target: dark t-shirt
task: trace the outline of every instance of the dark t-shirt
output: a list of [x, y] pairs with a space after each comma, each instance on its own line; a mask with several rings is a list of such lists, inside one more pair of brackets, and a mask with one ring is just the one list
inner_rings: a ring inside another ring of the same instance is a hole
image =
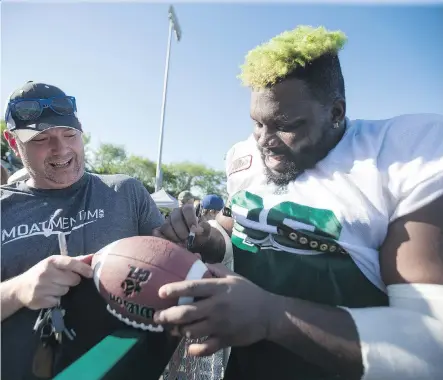
[[[30, 188], [23, 182], [1, 186], [1, 257], [1, 280], [5, 281], [22, 273], [50, 255], [59, 254], [57, 233], [62, 230], [66, 236], [69, 255], [76, 256], [96, 252], [109, 243], [122, 238], [139, 235], [151, 235], [153, 229], [162, 224], [163, 218], [149, 194], [139, 181], [124, 175], [95, 175], [86, 173], [78, 182], [68, 188], [60, 190], [43, 190]], [[71, 289], [67, 295], [62, 298], [62, 305], [66, 310], [66, 325], [74, 329], [77, 335], [73, 342], [65, 338], [62, 347], [61, 357], [57, 364], [58, 370], [68, 365], [117, 328], [126, 326], [106, 311], [106, 305], [95, 288], [93, 281], [84, 279], [78, 286]], [[31, 371], [32, 361], [39, 339], [32, 329], [39, 312], [23, 308], [2, 322], [1, 353], [1, 378], [11, 380], [32, 379]], [[56, 209], [62, 209], [61, 213], [51, 220]], [[158, 345], [158, 335], [155, 340]]]

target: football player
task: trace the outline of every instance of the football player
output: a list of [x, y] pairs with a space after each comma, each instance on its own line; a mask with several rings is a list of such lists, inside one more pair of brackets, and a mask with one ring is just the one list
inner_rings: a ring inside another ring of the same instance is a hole
[[[217, 278], [173, 283], [160, 288], [161, 297], [195, 297], [194, 303], [160, 311], [154, 316], [157, 323], [177, 324], [183, 336], [194, 338], [209, 337], [205, 342], [189, 346], [190, 355], [208, 355], [224, 347], [233, 346], [225, 379], [321, 379], [410, 380], [443, 378], [443, 116], [431, 114], [416, 114], [397, 116], [387, 120], [351, 120], [346, 117], [345, 87], [338, 55], [347, 39], [342, 32], [302, 26], [278, 36], [248, 53], [240, 78], [251, 90], [250, 114], [255, 126], [251, 137], [233, 146], [227, 154], [228, 206], [212, 225], [199, 223], [193, 249], [208, 262], [219, 262], [233, 253], [235, 273], [218, 264], [208, 264]], [[196, 220], [192, 206], [176, 209], [156, 234], [179, 243], [183, 243]]]

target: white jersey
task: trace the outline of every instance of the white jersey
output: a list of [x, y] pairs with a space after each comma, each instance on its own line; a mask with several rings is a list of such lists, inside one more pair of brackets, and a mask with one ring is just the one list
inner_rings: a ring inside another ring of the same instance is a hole
[[[391, 222], [428, 204], [443, 194], [443, 116], [430, 114], [418, 114], [401, 116], [386, 120], [369, 121], [365, 120], [347, 121], [346, 132], [337, 146], [314, 168], [305, 172], [283, 189], [267, 184], [262, 159], [252, 136], [232, 147], [226, 157], [227, 185], [232, 212], [236, 222], [232, 236], [233, 240], [241, 241], [244, 250], [256, 244], [272, 249], [303, 255], [313, 255], [340, 250], [350, 256], [369, 281], [385, 292], [385, 286], [381, 279], [378, 256], [380, 247], [386, 237], [388, 226]], [[288, 228], [293, 231], [289, 235], [294, 244], [290, 244], [279, 235], [279, 228]], [[306, 233], [311, 235], [313, 239], [306, 239]], [[324, 236], [319, 241], [315, 236]]]

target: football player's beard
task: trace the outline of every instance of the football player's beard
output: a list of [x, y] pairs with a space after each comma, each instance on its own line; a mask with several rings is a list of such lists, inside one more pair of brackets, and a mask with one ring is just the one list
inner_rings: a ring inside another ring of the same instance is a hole
[[279, 172], [272, 170], [266, 165], [265, 160], [265, 155], [262, 154], [262, 158], [264, 165], [264, 169], [268, 185], [269, 184], [274, 184], [280, 187], [287, 185], [298, 177], [302, 172], [294, 161], [286, 160], [286, 156], [285, 158], [284, 171]]
[[318, 162], [327, 156], [331, 148], [330, 143], [325, 139], [321, 139], [316, 145], [312, 146], [306, 147], [299, 152], [295, 153], [286, 148], [284, 152], [280, 151], [277, 153], [284, 155], [282, 162], [284, 167], [279, 171], [271, 170], [266, 164], [266, 156], [261, 148], [260, 150], [259, 148], [264, 166], [265, 173], [268, 185], [272, 183], [280, 187], [286, 186], [297, 178], [306, 170], [314, 168]]

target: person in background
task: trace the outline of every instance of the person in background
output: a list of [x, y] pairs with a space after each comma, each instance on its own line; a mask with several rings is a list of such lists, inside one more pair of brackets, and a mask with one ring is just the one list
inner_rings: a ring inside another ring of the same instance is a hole
[[186, 191], [183, 191], [178, 195], [179, 207], [181, 207], [187, 204], [189, 204], [193, 205], [195, 199], [193, 195], [190, 191], [184, 190]]
[[201, 200], [196, 198], [194, 201], [194, 207], [197, 218], [200, 214], [201, 204]]
[[213, 194], [209, 195], [206, 195], [202, 200], [200, 204], [201, 206], [199, 216], [199, 221], [205, 221], [214, 220], [219, 212], [223, 209], [224, 205], [224, 201], [220, 196]]

